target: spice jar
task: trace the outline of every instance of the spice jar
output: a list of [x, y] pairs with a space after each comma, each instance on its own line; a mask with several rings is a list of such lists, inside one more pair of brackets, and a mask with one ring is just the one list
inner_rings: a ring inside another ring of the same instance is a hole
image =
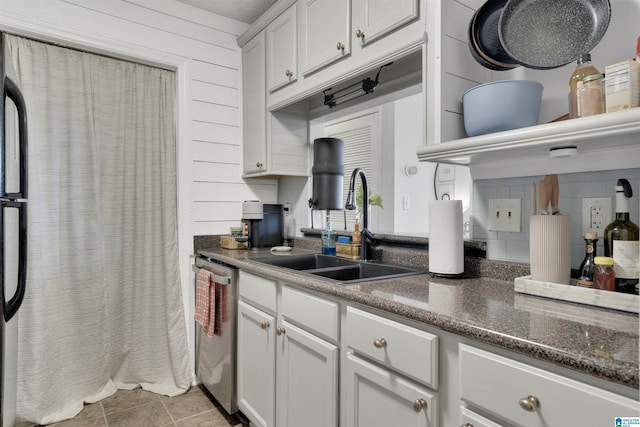
[[604, 74], [599, 73], [584, 77], [582, 83], [577, 89], [577, 117], [584, 117], [604, 113], [605, 107]]
[[610, 291], [615, 291], [615, 274], [613, 268], [613, 258], [609, 257], [595, 257], [594, 260], [595, 265], [593, 271], [593, 281], [596, 288], [598, 289]]

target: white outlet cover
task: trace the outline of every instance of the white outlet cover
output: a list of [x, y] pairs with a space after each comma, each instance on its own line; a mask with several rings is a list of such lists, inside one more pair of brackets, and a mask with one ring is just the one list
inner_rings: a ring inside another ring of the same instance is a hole
[[493, 231], [521, 232], [521, 199], [489, 199], [488, 204], [488, 211], [487, 215], [488, 221], [488, 230]]
[[[582, 226], [583, 235], [588, 232], [596, 232], [599, 238], [603, 237], [604, 228], [613, 221], [612, 210], [612, 197], [606, 197], [602, 198], [582, 198], [583, 205]], [[591, 218], [591, 207], [600, 207], [602, 212], [601, 216], [602, 218], [602, 226], [598, 228], [590, 228]]]

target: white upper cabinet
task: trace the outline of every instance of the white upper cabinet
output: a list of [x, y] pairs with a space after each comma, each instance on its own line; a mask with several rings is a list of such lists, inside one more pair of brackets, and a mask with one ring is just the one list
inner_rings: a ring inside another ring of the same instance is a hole
[[[323, 97], [317, 95], [330, 88], [338, 90], [366, 77], [374, 78], [376, 69], [411, 54], [419, 52], [425, 39], [427, 0], [394, 1], [380, 0], [298, 0], [292, 7], [297, 8], [298, 62], [299, 75], [293, 74], [290, 80], [282, 80], [281, 73], [284, 66], [282, 60], [270, 59], [272, 55], [285, 54], [270, 51], [281, 46], [270, 46], [270, 32], [283, 30], [275, 27], [281, 25], [291, 11], [291, 7], [267, 25], [267, 110], [274, 111], [292, 107], [297, 110], [301, 108], [311, 111], [322, 106]], [[305, 105], [296, 105], [299, 101]]]
[[266, 120], [265, 107], [266, 97], [264, 68], [265, 64], [265, 40], [264, 33], [260, 33], [242, 48], [243, 74], [243, 173], [257, 173], [265, 169], [267, 164], [266, 151]]
[[419, 0], [354, 0], [353, 5], [353, 29], [355, 37], [359, 40], [359, 44], [362, 48], [419, 17]]
[[294, 4], [271, 23], [266, 29], [267, 81], [268, 90], [272, 92], [297, 80], [297, 21], [296, 4]]
[[350, 31], [351, 17], [351, 0], [299, 0], [299, 19], [300, 63], [302, 75], [306, 76], [338, 60], [348, 56], [351, 51]]

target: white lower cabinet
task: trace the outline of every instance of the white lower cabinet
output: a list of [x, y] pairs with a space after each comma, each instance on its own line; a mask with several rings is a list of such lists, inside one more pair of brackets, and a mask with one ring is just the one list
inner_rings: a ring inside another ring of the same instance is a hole
[[281, 334], [278, 341], [277, 366], [277, 409], [276, 414], [277, 426], [286, 427], [304, 426], [309, 427], [329, 427], [338, 425], [338, 369], [339, 351], [337, 346], [327, 342], [287, 322], [283, 321], [277, 332]]
[[459, 336], [441, 330], [437, 335], [400, 321], [346, 304], [341, 307], [335, 299], [256, 276], [241, 270], [239, 275], [238, 332], [238, 406], [255, 427], [386, 427], [390, 426], [425, 427], [449, 426], [478, 427], [497, 427], [606, 426], [613, 425], [616, 417], [640, 417], [640, 404], [630, 395], [621, 395], [526, 363], [529, 358], [506, 352], [498, 354], [462, 342]]
[[238, 312], [238, 397], [240, 410], [249, 418], [252, 426], [267, 427], [338, 427], [339, 352], [337, 332], [338, 328], [338, 304], [245, 272], [241, 270], [239, 283], [240, 293]]
[[437, 395], [426, 387], [402, 377], [389, 370], [368, 362], [356, 356], [352, 353], [347, 353], [346, 376], [347, 380], [345, 401], [347, 418], [346, 427], [384, 427], [393, 426], [416, 427], [438, 427], [437, 413], [438, 413]]
[[539, 427], [556, 426], [613, 426], [615, 417], [639, 417], [640, 409], [637, 401], [592, 386], [530, 365], [464, 344], [459, 345], [460, 385], [460, 397], [467, 405], [506, 425]]
[[436, 388], [438, 383], [438, 336], [353, 307], [347, 307], [346, 316], [346, 343], [347, 351], [345, 373], [345, 396], [342, 401], [346, 406], [345, 414], [347, 427], [405, 426], [438, 427], [438, 404]]
[[237, 344], [238, 400], [239, 409], [251, 420], [253, 426], [268, 427], [275, 426], [275, 361], [276, 339], [275, 331], [276, 321], [275, 317], [242, 301], [238, 302], [238, 340]]

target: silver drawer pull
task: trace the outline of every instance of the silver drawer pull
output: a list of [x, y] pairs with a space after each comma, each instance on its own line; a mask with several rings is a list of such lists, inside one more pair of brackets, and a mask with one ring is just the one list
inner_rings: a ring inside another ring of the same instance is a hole
[[413, 408], [415, 412], [419, 412], [424, 409], [427, 408], [428, 404], [426, 400], [422, 398], [418, 399], [416, 399], [413, 404]]
[[523, 398], [519, 400], [519, 404], [521, 408], [528, 412], [534, 412], [538, 409], [540, 405], [540, 401], [537, 397], [533, 395], [530, 395], [525, 398]]
[[378, 339], [375, 339], [373, 343], [374, 347], [379, 348], [385, 348], [387, 347], [387, 343], [386, 339], [382, 338]]

